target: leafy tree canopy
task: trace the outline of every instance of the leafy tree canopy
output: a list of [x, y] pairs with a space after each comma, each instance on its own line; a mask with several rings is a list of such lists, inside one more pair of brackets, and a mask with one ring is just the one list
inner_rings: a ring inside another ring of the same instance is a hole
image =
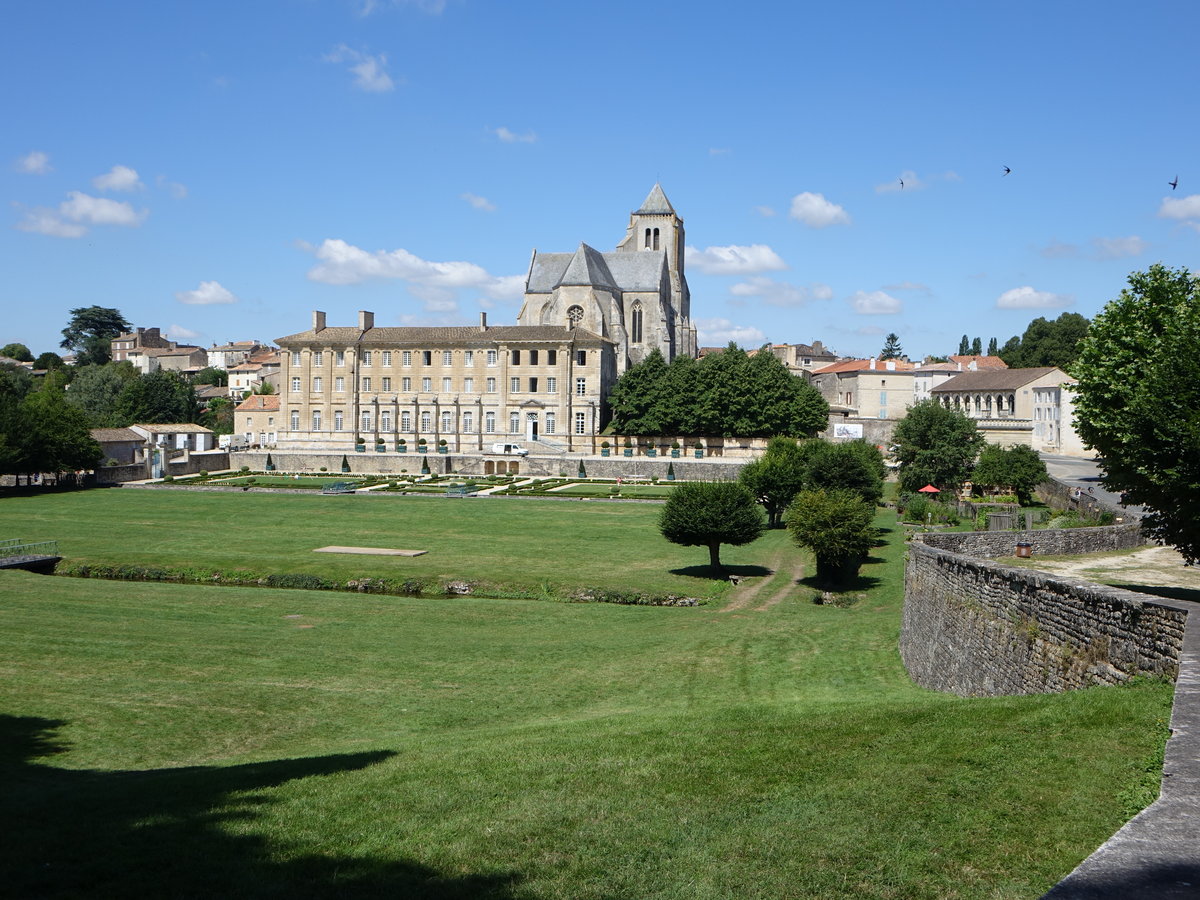
[[988, 443], [981, 452], [971, 478], [974, 485], [1010, 490], [1017, 495], [1019, 502], [1023, 505], [1029, 505], [1034, 489], [1049, 477], [1044, 463], [1038, 453], [1028, 446], [1016, 445], [1006, 448]]
[[1200, 561], [1200, 353], [1200, 278], [1185, 268], [1175, 270], [1156, 263], [1147, 271], [1130, 274], [1127, 288], [1097, 316], [1081, 343], [1079, 355], [1071, 370], [1076, 379], [1075, 428], [1086, 444], [1102, 456], [1103, 482], [1108, 489], [1122, 492], [1126, 502], [1145, 506], [1149, 510], [1142, 527], [1156, 539], [1175, 546], [1190, 563]]
[[1080, 314], [1067, 312], [1052, 321], [1042, 317], [1034, 319], [1021, 337], [1010, 339], [999, 352], [999, 356], [1011, 367], [1033, 367], [1056, 366], [1067, 370], [1079, 354], [1079, 343], [1088, 332], [1089, 320]]
[[686, 482], [674, 488], [663, 507], [659, 521], [659, 530], [668, 541], [685, 546], [705, 546], [709, 548], [710, 566], [715, 569], [721, 566], [719, 554], [721, 544], [740, 546], [754, 541], [762, 534], [763, 519], [753, 497], [745, 487], [735, 482]]
[[127, 385], [142, 377], [129, 361], [87, 366], [77, 369], [67, 394], [68, 402], [85, 412], [93, 427], [122, 427], [134, 422], [122, 414], [118, 408], [118, 402]]
[[201, 385], [228, 386], [228, 373], [226, 370], [210, 366], [202, 369], [192, 378], [193, 384]]
[[35, 359], [29, 348], [25, 345], [21, 343], [10, 343], [0, 348], [0, 356], [6, 357], [21, 362], [30, 362]]
[[877, 536], [876, 530], [872, 525], [874, 508], [853, 491], [835, 490], [804, 491], [796, 496], [786, 513], [787, 526], [797, 544], [811, 549], [816, 559], [818, 583], [830, 587], [843, 585], [857, 573]]
[[776, 437], [771, 439], [763, 456], [745, 465], [739, 474], [739, 480], [764, 508], [767, 514], [769, 528], [781, 527], [783, 513], [797, 493], [803, 489], [808, 471], [808, 462], [806, 454], [793, 438]]
[[122, 391], [115, 404], [115, 414], [125, 424], [135, 423], [158, 424], [195, 422], [198, 415], [198, 405], [192, 385], [175, 372], [161, 370], [130, 381]]
[[132, 327], [117, 309], [97, 306], [70, 309], [70, 319], [67, 326], [62, 330], [63, 339], [59, 346], [77, 353], [76, 365], [103, 364], [111, 360], [111, 340], [129, 331]]
[[40, 370], [47, 370], [63, 368], [64, 364], [62, 357], [50, 350], [39, 355], [34, 362], [34, 368]]
[[882, 497], [884, 478], [886, 471], [882, 456], [876, 447], [862, 439], [839, 443], [820, 441], [806, 442], [805, 447], [807, 459], [805, 485], [806, 490], [846, 490], [856, 495], [873, 508]]
[[936, 400], [930, 399], [914, 405], [897, 425], [893, 437], [896, 458], [900, 464], [899, 479], [901, 490], [913, 492], [928, 484], [945, 489], [956, 489], [969, 478], [984, 440], [976, 429], [974, 421], [959, 410], [945, 407]]
[[668, 367], [660, 353], [652, 352], [644, 361], [629, 368], [615, 384], [609, 398], [612, 428], [616, 433], [658, 435], [710, 435], [739, 436], [810, 435], [827, 426], [828, 406], [817, 390], [791, 374], [773, 354], [761, 351], [751, 356], [732, 343], [724, 351], [696, 360], [677, 357]]

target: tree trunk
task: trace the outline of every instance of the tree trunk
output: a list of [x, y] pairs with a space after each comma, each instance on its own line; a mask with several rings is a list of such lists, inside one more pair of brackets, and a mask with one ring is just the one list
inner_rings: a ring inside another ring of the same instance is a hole
[[721, 565], [719, 557], [720, 543], [719, 541], [714, 541], [709, 544], [710, 558], [710, 567], [716, 569], [720, 569]]

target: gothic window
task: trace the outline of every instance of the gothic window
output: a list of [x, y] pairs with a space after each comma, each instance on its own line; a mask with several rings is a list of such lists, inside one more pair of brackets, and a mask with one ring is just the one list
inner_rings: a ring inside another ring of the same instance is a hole
[[660, 249], [659, 244], [660, 230], [657, 228], [653, 228], [653, 249], [657, 251]]
[[567, 309], [567, 316], [570, 327], [575, 328], [579, 327], [583, 317], [583, 310], [581, 306], [577, 305], [573, 305]]
[[633, 343], [642, 343], [642, 333], [643, 313], [640, 301], [635, 301], [632, 308], [632, 321], [631, 334]]
[[646, 228], [645, 230], [644, 249], [651, 249], [651, 245], [652, 233], [650, 228]]

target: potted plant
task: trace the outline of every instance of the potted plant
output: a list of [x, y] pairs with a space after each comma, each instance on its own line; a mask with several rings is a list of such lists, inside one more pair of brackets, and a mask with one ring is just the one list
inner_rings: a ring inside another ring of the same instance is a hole
[[601, 457], [608, 457], [610, 454], [610, 442], [606, 440], [601, 442]]
[[405, 438], [399, 438], [397, 441], [396, 448], [397, 452], [402, 453], [407, 453], [407, 443]]
[[627, 436], [624, 440], [624, 446], [623, 455], [626, 457], [633, 457], [633, 446], [631, 437]]
[[675, 472], [673, 467], [673, 463], [669, 463], [666, 477], [668, 481], [675, 481]]
[[366, 448], [365, 443], [365, 439], [360, 436], [355, 439], [355, 451], [361, 453], [365, 452]]
[[583, 460], [581, 459], [579, 463], [578, 472], [578, 478], [586, 478], [587, 475]]
[[427, 458], [422, 460], [422, 466], [420, 472], [423, 475], [429, 475], [430, 471]]
[[695, 457], [698, 459], [703, 457], [704, 453], [704, 446], [701, 441], [697, 441], [694, 446], [695, 450], [694, 449]]
[[345, 454], [344, 454], [341, 461], [341, 473], [350, 473], [350, 466], [347, 458]]
[[438, 440], [438, 452], [445, 455], [448, 451], [448, 447], [446, 439], [443, 438]]
[[276, 470], [273, 462], [272, 455], [268, 453], [265, 463], [264, 469], [268, 472], [272, 472]]
[[377, 437], [375, 447], [376, 452], [385, 452], [386, 448], [386, 443], [382, 437]]
[[679, 458], [680, 454], [680, 444], [677, 440], [673, 440], [670, 445], [671, 453], [672, 458]]
[[420, 438], [418, 441], [418, 449], [417, 447], [419, 453], [427, 453], [427, 440], [424, 438]]
[[657, 457], [657, 449], [652, 441], [651, 443], [647, 445], [645, 453], [649, 457]]

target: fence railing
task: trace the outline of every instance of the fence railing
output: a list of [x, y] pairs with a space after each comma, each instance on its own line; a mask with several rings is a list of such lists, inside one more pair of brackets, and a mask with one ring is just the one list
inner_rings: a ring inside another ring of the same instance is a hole
[[22, 556], [59, 556], [57, 541], [25, 542], [18, 540], [5, 540], [0, 542], [0, 558], [8, 558]]

